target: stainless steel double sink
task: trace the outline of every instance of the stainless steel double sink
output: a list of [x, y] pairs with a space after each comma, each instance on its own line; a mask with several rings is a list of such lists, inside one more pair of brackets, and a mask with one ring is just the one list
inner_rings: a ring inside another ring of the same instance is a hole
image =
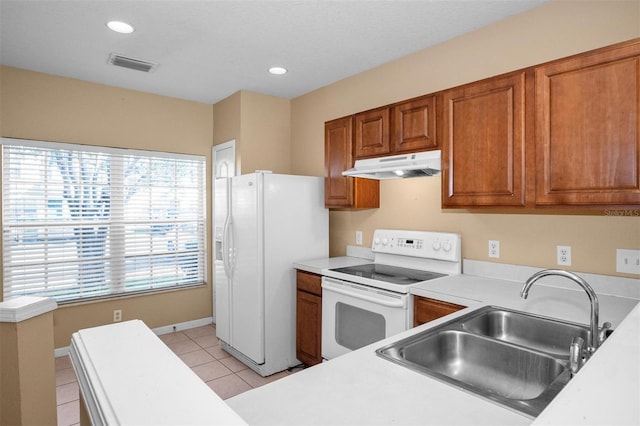
[[378, 349], [376, 353], [383, 358], [471, 392], [532, 417], [536, 417], [570, 380], [569, 357], [571, 341], [575, 337], [581, 337], [586, 341], [590, 332], [587, 326], [494, 306], [488, 306]]

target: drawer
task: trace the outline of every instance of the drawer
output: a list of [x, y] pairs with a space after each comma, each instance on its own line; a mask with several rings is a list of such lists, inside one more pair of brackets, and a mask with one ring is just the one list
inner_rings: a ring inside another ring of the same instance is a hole
[[297, 270], [296, 273], [297, 288], [298, 290], [307, 292], [318, 296], [322, 296], [322, 292], [321, 285], [322, 279], [321, 275], [319, 275], [299, 270]]
[[419, 296], [414, 296], [414, 327], [460, 310], [466, 308], [465, 306]]

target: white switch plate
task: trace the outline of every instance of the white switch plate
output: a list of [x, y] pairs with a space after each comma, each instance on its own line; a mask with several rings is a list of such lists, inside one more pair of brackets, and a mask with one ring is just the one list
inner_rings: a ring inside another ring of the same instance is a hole
[[557, 246], [557, 264], [560, 265], [567, 266], [571, 266], [572, 261], [571, 256], [571, 247], [569, 246]]
[[616, 249], [616, 271], [622, 273], [627, 273], [640, 275], [640, 250], [620, 249]]
[[500, 242], [497, 240], [489, 240], [488, 247], [488, 256], [491, 258], [499, 258], [500, 256]]
[[362, 241], [363, 236], [362, 235], [362, 231], [355, 231], [355, 241], [357, 245], [362, 245], [363, 243], [363, 239]]

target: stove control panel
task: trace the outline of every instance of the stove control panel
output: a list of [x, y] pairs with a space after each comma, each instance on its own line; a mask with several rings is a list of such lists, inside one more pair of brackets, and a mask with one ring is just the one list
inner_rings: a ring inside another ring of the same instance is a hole
[[451, 233], [399, 230], [390, 230], [378, 229], [374, 231], [372, 243], [372, 251], [375, 253], [382, 253], [405, 256], [409, 256], [457, 262], [461, 261], [461, 238], [459, 234]]

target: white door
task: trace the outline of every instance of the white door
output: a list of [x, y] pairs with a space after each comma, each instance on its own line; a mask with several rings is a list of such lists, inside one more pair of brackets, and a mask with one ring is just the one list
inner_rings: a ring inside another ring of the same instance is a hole
[[220, 144], [214, 146], [212, 152], [214, 169], [213, 176], [214, 179], [221, 177], [230, 177], [241, 173], [236, 173], [235, 140], [233, 140]]
[[233, 237], [232, 250], [233, 263], [232, 271], [233, 279], [231, 289], [231, 345], [258, 364], [264, 363], [265, 355], [264, 325], [265, 321], [264, 308], [264, 268], [263, 261], [262, 202], [261, 195], [262, 179], [259, 173], [232, 177], [232, 233]]

